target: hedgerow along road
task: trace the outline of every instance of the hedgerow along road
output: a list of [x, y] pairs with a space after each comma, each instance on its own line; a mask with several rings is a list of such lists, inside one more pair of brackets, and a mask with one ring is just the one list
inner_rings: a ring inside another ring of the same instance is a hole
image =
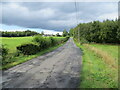
[[73, 39], [71, 37], [64, 45], [55, 50], [51, 52], [38, 57], [21, 64], [4, 71], [3, 72], [2, 84], [3, 88], [76, 88], [79, 86], [80, 80], [81, 61], [81, 54], [82, 54], [80, 50], [74, 43]]

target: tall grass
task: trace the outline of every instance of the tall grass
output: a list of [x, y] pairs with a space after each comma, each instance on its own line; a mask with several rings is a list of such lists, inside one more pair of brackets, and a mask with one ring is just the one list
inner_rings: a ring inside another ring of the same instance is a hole
[[114, 61], [118, 61], [118, 49], [119, 45], [115, 45], [107, 44], [88, 44], [91, 46], [99, 49], [107, 53], [108, 54], [110, 54], [108, 55], [112, 57], [116, 60]]
[[88, 44], [84, 44], [85, 47], [89, 50], [94, 52], [95, 54], [96, 52], [96, 56], [97, 55], [102, 58], [104, 58], [102, 59], [106, 62], [105, 63], [113, 67], [114, 68], [118, 69], [118, 66], [116, 62], [115, 63], [115, 59], [106, 52], [99, 49], [91, 46]]

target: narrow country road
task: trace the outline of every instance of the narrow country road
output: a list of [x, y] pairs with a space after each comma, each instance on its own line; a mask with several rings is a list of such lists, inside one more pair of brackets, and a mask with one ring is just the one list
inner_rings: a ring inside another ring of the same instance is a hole
[[66, 43], [66, 44], [51, 52], [38, 57], [34, 59], [28, 61], [22, 64], [16, 66], [5, 71], [3, 71], [3, 78], [2, 84], [3, 88], [77, 88], [79, 84], [80, 80], [81, 61], [81, 52], [79, 48], [75, 45], [72, 38], [70, 38]]

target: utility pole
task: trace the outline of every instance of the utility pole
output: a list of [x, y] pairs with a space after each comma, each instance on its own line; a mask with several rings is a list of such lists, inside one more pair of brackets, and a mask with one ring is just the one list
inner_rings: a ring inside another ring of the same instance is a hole
[[79, 31], [80, 28], [78, 26], [78, 41], [80, 44], [80, 29]]
[[80, 14], [78, 12], [76, 0], [75, 1], [75, 5], [76, 13], [76, 17], [78, 29], [78, 42], [80, 43], [80, 37], [79, 39], [80, 35], [80, 31], [79, 28], [80, 29], [78, 25], [79, 25], [78, 19], [79, 20], [78, 14]]

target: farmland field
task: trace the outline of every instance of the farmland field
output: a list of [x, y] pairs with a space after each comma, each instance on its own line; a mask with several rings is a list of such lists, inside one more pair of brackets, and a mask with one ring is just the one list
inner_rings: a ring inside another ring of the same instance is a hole
[[[11, 38], [7, 37], [0, 37], [0, 41], [2, 41], [2, 44], [6, 46], [9, 50], [9, 53], [14, 53], [16, 50], [16, 46], [20, 46], [19, 45], [28, 43], [32, 42], [32, 41], [34, 37], [9, 37]], [[52, 37], [55, 38], [60, 39], [64, 37]]]
[[[112, 63], [106, 63], [103, 57], [102, 59], [102, 56], [99, 56], [98, 53], [93, 52], [92, 50], [87, 47], [87, 45], [80, 45], [77, 43], [76, 43], [78, 47], [80, 47], [82, 49], [83, 53], [82, 60], [83, 64], [81, 77], [82, 79], [81, 78], [80, 88], [102, 88], [100, 87], [107, 88], [118, 88], [118, 68], [117, 68], [112, 67], [112, 65], [115, 61], [115, 66], [117, 67], [118, 65], [118, 46], [116, 45], [110, 45], [94, 44], [89, 44], [89, 47], [92, 48], [96, 48], [96, 50], [99, 49], [97, 50], [101, 50], [106, 53], [108, 54], [106, 55], [110, 55], [113, 59]], [[101, 55], [103, 55], [102, 53]]]
[[26, 43], [32, 42], [33, 37], [10, 37], [12, 38], [4, 37], [0, 37], [0, 40], [2, 40], [2, 44], [6, 46], [9, 50], [10, 53], [14, 53], [16, 50], [16, 46]]

